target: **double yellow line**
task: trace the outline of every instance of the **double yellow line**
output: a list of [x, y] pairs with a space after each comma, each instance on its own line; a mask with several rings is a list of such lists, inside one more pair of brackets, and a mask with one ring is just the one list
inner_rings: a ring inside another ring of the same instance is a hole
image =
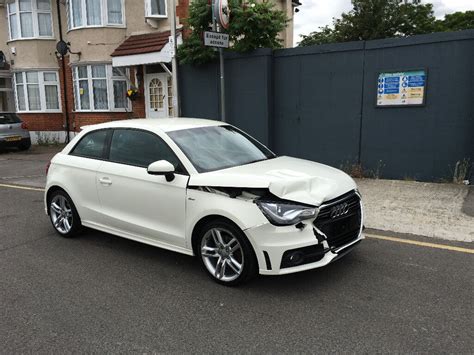
[[[434, 243], [424, 242], [408, 239], [398, 238], [394, 237], [377, 235], [369, 233], [363, 234], [368, 238], [394, 242], [414, 245], [424, 247], [434, 248], [459, 252], [471, 254], [474, 254], [474, 249], [466, 248]], [[37, 191], [44, 192], [44, 189], [40, 188], [31, 187], [15, 185], [5, 184], [0, 183], [0, 187], [19, 189], [24, 190]]]
[[424, 242], [413, 240], [393, 237], [376, 235], [372, 234], [365, 233], [364, 235], [368, 238], [388, 241], [408, 244], [432, 248], [441, 249], [459, 252], [471, 254], [474, 254], [474, 249], [459, 247], [442, 244]]

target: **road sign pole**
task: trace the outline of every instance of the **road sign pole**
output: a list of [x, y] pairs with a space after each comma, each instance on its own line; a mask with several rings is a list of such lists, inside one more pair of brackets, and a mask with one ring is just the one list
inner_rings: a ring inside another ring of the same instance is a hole
[[226, 122], [225, 98], [225, 82], [224, 67], [224, 63], [223, 48], [219, 48], [220, 73], [220, 92], [221, 112], [221, 121]]
[[[225, 86], [224, 67], [223, 48], [219, 48], [220, 75], [220, 97], [221, 121], [226, 122], [225, 111]], [[216, 17], [215, 8], [215, 2], [216, 0], [212, 0], [212, 25], [213, 31], [221, 32], [221, 26], [217, 29]]]
[[178, 76], [177, 53], [177, 46], [176, 23], [176, 11], [175, 0], [170, 0], [171, 10], [171, 35], [173, 39], [173, 43], [172, 68], [172, 93], [173, 99], [172, 97], [173, 115], [175, 117], [179, 117], [180, 113], [178, 83]]

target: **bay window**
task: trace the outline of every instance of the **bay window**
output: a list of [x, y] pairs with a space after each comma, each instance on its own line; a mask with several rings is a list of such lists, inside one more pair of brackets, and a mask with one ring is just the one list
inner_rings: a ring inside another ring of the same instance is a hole
[[165, 0], [145, 0], [146, 17], [150, 17], [161, 18], [167, 17], [167, 1]]
[[122, 26], [124, 25], [124, 0], [68, 0], [68, 21], [69, 29], [88, 27]]
[[52, 29], [52, 25], [51, 0], [15, 0], [8, 4], [8, 18], [10, 38], [12, 40], [18, 39], [41, 38], [52, 38], [53, 34]]
[[119, 71], [106, 64], [97, 64], [93, 65], [87, 65], [77, 66], [73, 68], [73, 74], [75, 101], [75, 107], [76, 111], [124, 111], [129, 108], [129, 103], [126, 94], [128, 87], [126, 80]]
[[14, 76], [15, 80], [15, 87], [17, 110], [20, 112], [35, 112], [39, 111], [50, 112], [60, 112], [59, 86], [58, 73], [54, 71], [29, 71], [25, 72], [16, 72]]

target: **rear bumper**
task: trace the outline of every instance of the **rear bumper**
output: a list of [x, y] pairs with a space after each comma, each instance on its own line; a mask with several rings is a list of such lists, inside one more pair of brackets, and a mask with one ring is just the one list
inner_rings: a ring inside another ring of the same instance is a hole
[[31, 140], [29, 136], [27, 137], [21, 137], [21, 139], [19, 140], [10, 141], [9, 142], [8, 137], [0, 137], [0, 147], [2, 148], [13, 147], [17, 147], [21, 145], [27, 145], [31, 144]]

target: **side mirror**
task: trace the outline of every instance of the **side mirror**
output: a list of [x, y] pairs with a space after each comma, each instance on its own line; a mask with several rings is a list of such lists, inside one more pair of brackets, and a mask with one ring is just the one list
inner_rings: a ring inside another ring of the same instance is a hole
[[153, 175], [163, 175], [165, 176], [167, 181], [169, 182], [173, 180], [174, 180], [174, 173], [175, 169], [173, 165], [169, 162], [165, 160], [162, 160], [151, 163], [148, 167], [147, 170], [148, 174]]

